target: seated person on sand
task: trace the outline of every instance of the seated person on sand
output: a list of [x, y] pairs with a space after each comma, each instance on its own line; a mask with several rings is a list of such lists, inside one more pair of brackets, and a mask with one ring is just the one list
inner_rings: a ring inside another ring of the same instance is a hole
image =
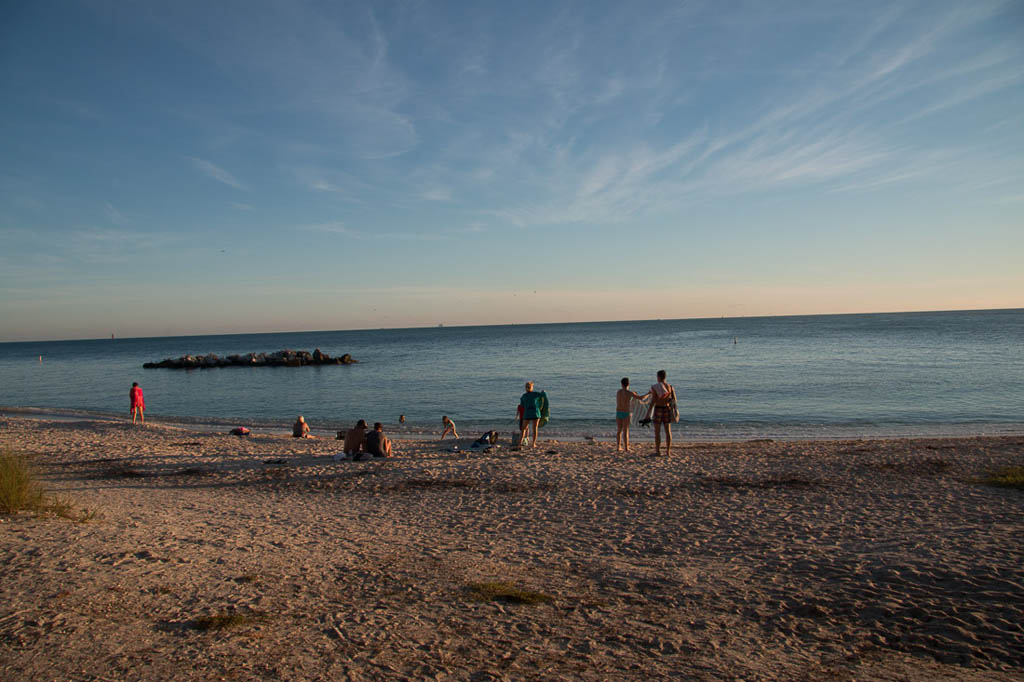
[[293, 437], [300, 438], [315, 438], [315, 436], [311, 435], [309, 425], [305, 422], [304, 418], [301, 414], [293, 426]]
[[345, 437], [343, 448], [343, 452], [347, 455], [355, 455], [365, 450], [367, 426], [365, 420], [360, 419], [353, 428], [348, 430]]
[[376, 457], [390, 457], [392, 454], [392, 442], [384, 435], [382, 423], [376, 422], [373, 430], [367, 433], [365, 439], [365, 452]]

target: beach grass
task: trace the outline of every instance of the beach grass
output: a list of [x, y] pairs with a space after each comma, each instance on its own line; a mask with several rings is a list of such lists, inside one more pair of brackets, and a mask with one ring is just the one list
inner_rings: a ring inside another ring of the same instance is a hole
[[27, 457], [6, 451], [0, 455], [0, 513], [13, 514], [20, 511], [29, 511], [41, 514], [48, 514], [83, 523], [96, 518], [99, 514], [94, 510], [83, 509], [79, 514], [69, 500], [56, 496], [48, 497], [43, 487], [34, 476]]
[[234, 629], [267, 621], [267, 615], [262, 612], [244, 613], [223, 611], [212, 615], [197, 618], [193, 623], [195, 629], [201, 631], [216, 631]]
[[79, 512], [68, 499], [55, 496], [46, 499], [40, 511], [80, 523], [84, 523], [99, 518], [99, 512], [94, 509], [81, 509]]
[[488, 582], [470, 583], [467, 587], [471, 597], [478, 601], [500, 601], [517, 604], [538, 604], [551, 602], [554, 597], [540, 592], [518, 588], [511, 583], [499, 581], [492, 581]]
[[43, 505], [45, 498], [43, 488], [34, 477], [26, 457], [15, 454], [8, 450], [0, 454], [0, 511], [7, 514], [11, 514], [24, 510], [38, 511]]
[[1024, 489], [1024, 467], [1018, 466], [1003, 468], [983, 479], [983, 483], [994, 486], [1011, 488], [1020, 490]]

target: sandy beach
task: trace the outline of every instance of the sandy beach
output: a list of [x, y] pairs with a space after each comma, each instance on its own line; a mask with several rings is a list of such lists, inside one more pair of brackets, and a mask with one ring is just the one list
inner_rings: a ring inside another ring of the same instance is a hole
[[[0, 448], [28, 455], [49, 491], [96, 515], [86, 522], [26, 513], [0, 517], [0, 678], [7, 680], [411, 679], [464, 680], [540, 679], [849, 680], [1022, 680], [1024, 670], [1024, 492], [981, 485], [978, 479], [1002, 467], [1024, 465], [1024, 436], [809, 442], [683, 443], [668, 457], [651, 457], [649, 442], [622, 456], [609, 443], [544, 441], [536, 451], [513, 452], [507, 444], [486, 454], [433, 441], [399, 441], [392, 459], [363, 462], [333, 461], [341, 443], [258, 433], [247, 439], [168, 426], [92, 421], [65, 422], [0, 417]], [[523, 591], [496, 599], [487, 589]]]

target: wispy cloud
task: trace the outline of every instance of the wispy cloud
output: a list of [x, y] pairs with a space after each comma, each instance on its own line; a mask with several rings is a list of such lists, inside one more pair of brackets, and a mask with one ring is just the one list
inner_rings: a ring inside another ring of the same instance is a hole
[[482, 234], [488, 231], [486, 223], [479, 222], [475, 222], [462, 227], [454, 228], [447, 231], [456, 234]]
[[361, 233], [348, 227], [344, 223], [338, 222], [331, 222], [329, 223], [323, 223], [297, 226], [295, 229], [306, 231], [333, 234], [349, 236], [355, 238], [363, 238]]
[[[980, 52], [964, 47], [979, 38], [971, 32], [1006, 8], [1005, 1], [969, 7], [945, 5], [926, 15], [898, 7], [881, 13], [857, 34], [842, 29], [852, 40], [821, 56], [818, 69], [788, 69], [784, 63], [762, 71], [767, 78], [752, 84], [745, 64], [710, 66], [720, 90], [729, 82], [757, 87], [739, 91], [730, 108], [672, 141], [670, 131], [686, 130], [667, 118], [664, 108], [707, 100], [705, 94], [687, 87], [687, 79], [659, 80], [656, 92], [648, 93], [645, 79], [612, 77], [586, 82], [591, 72], [583, 66], [586, 48], [571, 29], [560, 49], [545, 56], [547, 63], [536, 78], [541, 93], [549, 92], [548, 107], [508, 133], [521, 143], [513, 148], [490, 143], [480, 155], [491, 163], [476, 167], [468, 181], [483, 182], [512, 175], [524, 190], [514, 203], [496, 201], [479, 212], [518, 224], [616, 222], [679, 208], [690, 202], [781, 188], [851, 192], [905, 182], [944, 182], [943, 170], [966, 171], [953, 142], [942, 137], [926, 140], [903, 127], [913, 122], [1022, 85], [1022, 45], [981, 43]], [[754, 15], [746, 23], [712, 28], [730, 33], [753, 32], [766, 31]], [[607, 127], [612, 119], [648, 122], [630, 129]], [[824, 10], [806, 21], [820, 31]], [[653, 35], [651, 55], [669, 32]], [[628, 113], [615, 109], [618, 99], [631, 104]], [[699, 77], [688, 82], [703, 88]], [[645, 112], [645, 102], [659, 102]]]
[[450, 188], [437, 186], [433, 186], [425, 189], [420, 192], [419, 196], [427, 201], [438, 202], [444, 202], [452, 200], [452, 192]]
[[210, 178], [236, 189], [249, 192], [249, 188], [227, 171], [207, 160], [195, 157], [186, 157], [198, 171]]
[[128, 219], [112, 204], [109, 202], [105, 202], [104, 207], [104, 212], [110, 222], [119, 225], [123, 225], [128, 223]]
[[334, 195], [346, 201], [357, 203], [362, 202], [362, 197], [372, 190], [372, 186], [365, 180], [343, 170], [313, 166], [291, 166], [284, 169], [303, 190], [319, 193], [326, 193]]
[[[990, 40], [991, 24], [1014, 10], [1013, 0], [918, 5], [878, 3], [865, 8], [785, 2], [731, 12], [708, 0], [654, 3], [643, 14], [616, 5], [534, 7], [528, 30], [500, 8], [481, 7], [455, 12], [423, 3], [406, 3], [386, 11], [375, 5], [326, 6], [307, 2], [265, 6], [238, 26], [227, 22], [195, 23], [193, 13], [172, 4], [153, 10], [152, 21], [230, 81], [261, 93], [249, 103], [257, 112], [220, 111], [217, 145], [262, 145], [273, 166], [292, 176], [312, 200], [386, 209], [461, 210], [522, 225], [622, 221], [681, 208], [692, 202], [779, 189], [853, 192], [900, 183], [942, 181], [935, 162], [957, 143], [913, 134], [912, 125], [1021, 86], [1024, 46], [1012, 39]], [[247, 184], [210, 160], [188, 156], [196, 171], [238, 190], [249, 191]], [[237, 121], [284, 121], [278, 127]]]

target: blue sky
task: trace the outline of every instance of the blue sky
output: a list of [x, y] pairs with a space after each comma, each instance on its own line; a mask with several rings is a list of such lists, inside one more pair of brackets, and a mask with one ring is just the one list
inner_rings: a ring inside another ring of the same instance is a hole
[[556, 2], [66, 2], [4, 3], [0, 22], [0, 340], [595, 320], [1009, 307], [1024, 307], [1024, 8], [1021, 2]]

